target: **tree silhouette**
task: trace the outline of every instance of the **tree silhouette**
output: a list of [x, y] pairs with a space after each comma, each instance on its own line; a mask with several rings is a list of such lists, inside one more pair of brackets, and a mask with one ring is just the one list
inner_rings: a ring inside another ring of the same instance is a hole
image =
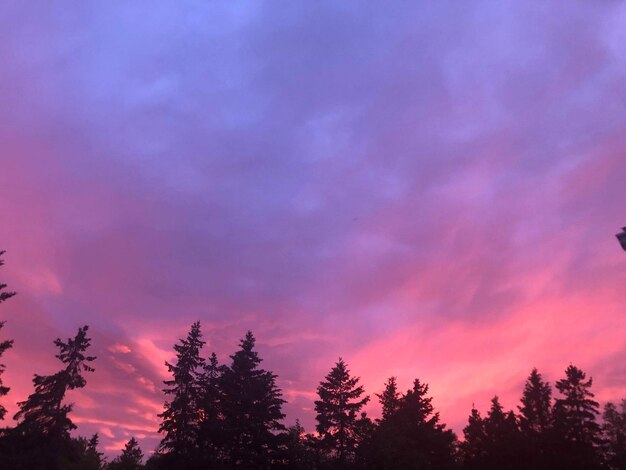
[[316, 429], [319, 434], [320, 446], [330, 457], [336, 459], [340, 465], [353, 460], [359, 443], [359, 419], [357, 415], [369, 400], [368, 396], [361, 398], [364, 392], [363, 386], [358, 385], [360, 378], [351, 376], [346, 364], [340, 357], [339, 360], [316, 389], [320, 399], [315, 402], [317, 424]]
[[382, 407], [382, 420], [377, 420], [380, 422], [388, 418], [396, 412], [400, 404], [400, 399], [401, 395], [398, 391], [396, 377], [391, 376], [386, 383], [384, 391], [380, 394], [376, 394]]
[[466, 469], [478, 469], [485, 468], [486, 462], [488, 457], [487, 452], [487, 438], [484, 419], [481, 416], [479, 411], [473, 405], [468, 421], [468, 425], [463, 429], [464, 439], [460, 446], [464, 465]]
[[556, 387], [563, 397], [556, 400], [554, 408], [554, 417], [555, 435], [558, 442], [559, 458], [565, 459], [562, 463], [573, 469], [591, 469], [602, 467], [598, 447], [601, 442], [600, 435], [600, 427], [595, 418], [599, 413], [599, 404], [593, 400], [594, 395], [590, 390], [592, 383], [592, 378], [585, 380], [586, 374], [580, 369], [570, 364], [566, 370], [566, 377], [556, 382]]
[[215, 466], [223, 457], [221, 450], [224, 444], [224, 419], [222, 410], [223, 400], [220, 382], [221, 382], [224, 367], [219, 365], [216, 354], [212, 353], [207, 362], [203, 365], [203, 369], [198, 378], [200, 419], [199, 424], [199, 435], [200, 459], [205, 466]]
[[551, 398], [552, 391], [549, 383], [545, 382], [537, 370], [533, 368], [525, 384], [521, 400], [519, 422], [522, 439], [523, 454], [529, 468], [546, 469], [553, 467], [555, 462], [551, 454], [551, 441], [553, 421]]
[[279, 438], [276, 433], [285, 429], [281, 421], [284, 417], [281, 406], [286, 402], [282, 398], [282, 393], [276, 384], [276, 374], [259, 368], [262, 360], [254, 350], [255, 338], [249, 330], [240, 343], [240, 348], [231, 358], [232, 362], [230, 367], [224, 367], [220, 381], [222, 396], [222, 404], [221, 409], [224, 417], [225, 451], [230, 467], [257, 469], [269, 468], [272, 462], [277, 456], [279, 445]]
[[70, 404], [62, 404], [65, 394], [69, 390], [83, 387], [87, 384], [82, 372], [91, 372], [95, 370], [88, 364], [97, 358], [93, 356], [86, 356], [85, 352], [89, 348], [91, 339], [87, 337], [88, 325], [78, 329], [77, 335], [73, 338], [68, 338], [67, 343], [58, 338], [53, 343], [61, 350], [56, 356], [66, 367], [53, 375], [45, 376], [35, 375], [33, 379], [35, 390], [24, 402], [18, 403], [20, 410], [13, 418], [19, 421], [17, 429], [20, 433], [53, 436], [69, 437], [69, 431], [76, 428], [68, 416], [72, 408]]
[[126, 444], [121, 455], [117, 457], [108, 465], [107, 470], [138, 470], [142, 468], [143, 453], [137, 441], [134, 437], [132, 437]]
[[428, 396], [428, 386], [416, 379], [412, 388], [399, 398], [394, 398], [395, 381], [389, 380], [384, 393], [379, 396], [384, 411], [386, 405], [387, 410], [374, 433], [372, 441], [372, 450], [370, 459], [375, 468], [386, 469], [441, 469], [452, 468], [455, 464], [455, 447], [456, 437], [452, 431], [445, 429], [445, 425], [440, 423], [439, 414], [434, 412], [432, 398]]
[[163, 390], [166, 395], [173, 397], [165, 403], [163, 413], [157, 415], [163, 419], [158, 431], [165, 434], [159, 446], [159, 452], [169, 454], [183, 465], [189, 465], [198, 442], [199, 418], [198, 402], [200, 394], [197, 381], [199, 370], [204, 364], [204, 359], [200, 356], [200, 351], [205, 342], [203, 341], [199, 322], [194, 322], [187, 336], [174, 346], [176, 352], [177, 360], [175, 365], [166, 362], [169, 372], [173, 375], [173, 379], [164, 381], [167, 387]]
[[614, 404], [610, 402], [605, 405], [603, 415], [603, 424], [602, 429], [604, 440], [604, 452], [609, 468], [617, 470], [626, 469], [626, 398], [621, 403], [619, 410]]
[[[0, 283], [0, 303], [2, 303], [15, 295], [15, 292], [5, 291], [7, 285], [1, 282]], [[3, 385], [2, 379], [2, 375], [5, 369], [5, 365], [0, 362], [0, 397], [7, 395], [10, 390], [10, 388]], [[3, 353], [13, 346], [13, 340], [4, 340], [0, 342], [0, 357], [2, 357]], [[6, 414], [6, 408], [0, 403], [0, 420], [3, 420]], [[0, 331], [4, 327], [5, 323], [4, 321], [0, 321]], [[0, 267], [4, 265], [4, 261], [0, 258]], [[4, 251], [0, 251], [0, 257], [6, 252]]]

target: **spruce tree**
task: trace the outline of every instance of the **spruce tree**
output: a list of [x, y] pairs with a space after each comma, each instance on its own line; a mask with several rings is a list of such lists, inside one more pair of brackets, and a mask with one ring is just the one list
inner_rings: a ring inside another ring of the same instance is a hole
[[[0, 303], [2, 303], [15, 295], [15, 292], [5, 291], [7, 285], [1, 282], [0, 283]], [[3, 385], [2, 378], [1, 376], [5, 369], [4, 364], [0, 363], [0, 397], [5, 396], [10, 390], [10, 388]], [[13, 340], [4, 340], [0, 342], [0, 357], [2, 357], [3, 353], [13, 346]], [[6, 413], [6, 408], [0, 403], [0, 420], [3, 420]], [[5, 323], [4, 321], [0, 321], [0, 329], [1, 331]], [[4, 261], [0, 258], [0, 267], [4, 265]], [[0, 257], [6, 252], [4, 251], [0, 251]]]
[[487, 460], [487, 437], [485, 429], [485, 422], [480, 413], [473, 404], [468, 421], [468, 425], [463, 429], [464, 439], [460, 446], [464, 467], [468, 469], [480, 469], [485, 468], [485, 464]]
[[212, 353], [207, 362], [203, 365], [203, 369], [198, 378], [199, 396], [199, 410], [200, 414], [199, 429], [199, 444], [201, 455], [201, 459], [204, 465], [213, 466], [223, 458], [221, 454], [224, 441], [224, 419], [222, 409], [222, 393], [220, 383], [224, 369], [218, 362], [216, 354]]
[[626, 399], [622, 400], [619, 410], [611, 401], [604, 406], [602, 432], [604, 440], [603, 444], [606, 463], [611, 470], [617, 470], [626, 469]]
[[599, 413], [599, 404], [593, 399], [594, 395], [590, 390], [592, 383], [592, 378], [586, 380], [586, 374], [580, 369], [571, 364], [566, 370], [566, 377], [556, 383], [556, 387], [563, 397], [556, 400], [554, 408], [554, 425], [560, 459], [564, 459], [562, 464], [572, 469], [592, 469], [601, 467], [601, 460], [598, 448], [601, 442], [600, 427], [595, 418]]
[[69, 437], [69, 431], [76, 428], [67, 414], [72, 410], [72, 404], [62, 404], [66, 391], [84, 387], [87, 383], [82, 373], [95, 371], [89, 364], [97, 358], [93, 356], [86, 356], [85, 352], [89, 348], [91, 339], [87, 337], [88, 326], [80, 327], [76, 336], [64, 342], [60, 339], [55, 339], [54, 344], [61, 350], [56, 356], [66, 367], [55, 374], [47, 376], [35, 375], [33, 379], [35, 390], [24, 402], [18, 403], [20, 409], [14, 419], [19, 421], [17, 431], [22, 434], [33, 434], [54, 437]]
[[529, 468], [546, 469], [553, 467], [555, 461], [551, 455], [552, 451], [551, 434], [553, 419], [551, 396], [552, 391], [550, 385], [542, 379], [536, 368], [533, 368], [525, 384], [521, 400], [521, 404], [518, 408], [520, 412], [519, 421], [522, 440], [520, 444], [523, 448], [523, 454]]
[[225, 441], [224, 446], [228, 467], [259, 469], [269, 468], [277, 457], [280, 438], [276, 433], [285, 429], [281, 421], [284, 417], [282, 406], [285, 402], [282, 398], [282, 393], [276, 384], [276, 374], [259, 368], [262, 360], [254, 350], [255, 338], [249, 330], [240, 343], [240, 349], [230, 357], [232, 361], [230, 367], [225, 367], [220, 379], [221, 397], [221, 411], [223, 415]]
[[397, 411], [400, 403], [400, 397], [401, 395], [398, 391], [396, 377], [391, 376], [385, 384], [384, 391], [380, 394], [376, 394], [382, 407], [382, 419], [377, 421], [383, 421], [388, 418]]
[[138, 470], [142, 468], [143, 453], [136, 439], [133, 436], [126, 444], [121, 455], [115, 458], [108, 466], [107, 470]]
[[319, 435], [321, 449], [330, 457], [342, 465], [346, 462], [353, 460], [359, 443], [359, 420], [358, 413], [369, 400], [368, 396], [362, 397], [364, 390], [362, 386], [358, 385], [360, 378], [351, 376], [346, 364], [340, 357], [339, 360], [318, 387], [317, 392], [320, 399], [315, 402], [317, 424], [316, 428]]
[[[397, 400], [397, 404], [392, 406], [393, 410], [388, 412], [379, 423], [372, 440], [372, 450], [370, 459], [375, 468], [386, 469], [441, 469], [452, 468], [455, 464], [455, 449], [456, 437], [451, 430], [446, 430], [432, 404], [432, 398], [428, 396], [428, 385], [422, 383], [416, 379], [412, 388]], [[382, 394], [381, 401], [394, 403], [393, 393]], [[386, 391], [392, 392], [394, 387], [391, 381], [387, 384]]]
[[163, 382], [168, 387], [163, 390], [165, 394], [172, 398], [165, 402], [163, 413], [157, 415], [163, 419], [158, 431], [165, 434], [158, 448], [160, 453], [168, 454], [182, 465], [190, 465], [197, 447], [200, 415], [199, 410], [199, 404], [200, 392], [197, 379], [204, 364], [204, 360], [201, 356], [200, 352], [205, 342], [203, 341], [199, 322], [194, 322], [186, 338], [180, 339], [178, 344], [174, 345], [177, 359], [175, 364], [165, 363], [173, 378]]

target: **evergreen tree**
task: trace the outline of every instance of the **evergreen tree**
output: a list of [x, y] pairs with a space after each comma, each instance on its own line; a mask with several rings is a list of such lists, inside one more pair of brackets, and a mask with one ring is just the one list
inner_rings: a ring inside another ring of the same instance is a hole
[[522, 452], [519, 443], [519, 431], [516, 418], [512, 411], [505, 412], [496, 395], [491, 401], [491, 407], [486, 417], [482, 418], [477, 410], [473, 408], [469, 419], [468, 426], [464, 429], [465, 441], [461, 446], [463, 458], [466, 468], [473, 469], [499, 470], [528, 468], [521, 458]]
[[205, 466], [213, 466], [222, 459], [221, 450], [224, 444], [224, 421], [223, 414], [221, 410], [222, 404], [222, 392], [220, 387], [220, 383], [224, 369], [218, 362], [216, 354], [213, 352], [208, 361], [203, 366], [203, 372], [198, 376], [199, 394], [200, 398], [199, 403], [200, 418], [199, 427], [199, 445], [201, 454], [200, 458]]
[[574, 469], [586, 469], [601, 468], [601, 461], [597, 446], [601, 443], [600, 434], [600, 427], [595, 418], [599, 413], [599, 404], [593, 400], [594, 395], [590, 390], [592, 383], [592, 377], [585, 381], [586, 373], [571, 364], [566, 370], [566, 377], [556, 383], [556, 387], [563, 397], [556, 400], [554, 410], [554, 423], [559, 455], [563, 468]]
[[70, 452], [66, 452], [65, 454], [60, 456], [60, 461], [59, 468], [65, 470], [101, 470], [105, 468], [105, 460], [102, 453], [98, 451], [99, 437], [97, 433], [89, 439], [81, 437], [71, 439], [72, 448]]
[[315, 402], [316, 417], [321, 449], [341, 465], [354, 459], [359, 442], [359, 432], [358, 413], [369, 400], [368, 396], [361, 398], [364, 392], [363, 386], [358, 385], [359, 377], [351, 377], [346, 364], [341, 357], [330, 372], [316, 389], [320, 399]]
[[468, 421], [468, 425], [463, 429], [464, 439], [460, 446], [464, 467], [468, 469], [480, 469], [484, 468], [487, 460], [487, 438], [484, 419], [481, 416], [479, 411], [473, 406]]
[[391, 393], [380, 395], [381, 403], [393, 405], [383, 417], [374, 433], [371, 443], [372, 447], [370, 460], [374, 468], [385, 469], [441, 469], [452, 468], [455, 464], [455, 449], [456, 437], [452, 431], [445, 429], [445, 425], [440, 423], [439, 414], [434, 412], [432, 398], [428, 396], [428, 385], [422, 383], [416, 378], [413, 388], [395, 401], [393, 392], [396, 384], [390, 380], [387, 384], [386, 391]]
[[182, 466], [190, 466], [198, 443], [199, 419], [199, 401], [200, 393], [197, 380], [204, 361], [199, 352], [205, 343], [202, 338], [199, 322], [194, 322], [186, 338], [180, 339], [178, 344], [174, 345], [177, 358], [176, 364], [165, 363], [169, 371], [173, 375], [173, 379], [164, 381], [167, 387], [163, 390], [166, 396], [171, 396], [170, 400], [165, 402], [163, 413], [157, 415], [163, 419], [158, 431], [165, 434], [159, 446], [159, 452], [170, 455]]
[[107, 470], [138, 470], [142, 468], [143, 453], [136, 439], [133, 436], [126, 444], [121, 455], [115, 458], [108, 466]]
[[236, 467], [240, 468], [261, 469], [268, 468], [277, 457], [280, 439], [276, 433], [285, 429], [281, 421], [284, 417], [282, 406], [285, 402], [282, 398], [282, 393], [276, 384], [276, 374], [259, 368], [262, 360], [254, 350], [255, 342], [254, 336], [249, 330], [240, 343], [240, 349], [231, 357], [232, 361], [231, 366], [223, 369], [220, 382], [225, 441], [224, 449], [227, 456], [227, 465], [231, 468]]
[[608, 467], [612, 470], [619, 470], [626, 469], [626, 399], [621, 402], [620, 411], [611, 401], [605, 405], [603, 415], [603, 424], [602, 429], [604, 440], [604, 453]]
[[290, 470], [312, 470], [316, 468], [317, 460], [313, 444], [313, 439], [311, 435], [307, 435], [304, 428], [297, 419], [295, 425], [288, 427], [284, 437], [284, 463], [283, 468]]
[[552, 414], [551, 395], [552, 391], [549, 383], [543, 381], [542, 377], [534, 367], [525, 384], [521, 401], [519, 421], [522, 439], [523, 455], [528, 468], [547, 469], [554, 467], [554, 459], [551, 455], [552, 451], [551, 434], [553, 418]]
[[20, 409], [14, 419], [20, 421], [17, 427], [18, 431], [23, 434], [34, 434], [50, 436], [69, 437], [69, 431], [76, 428], [68, 416], [73, 406], [62, 402], [67, 391], [83, 387], [87, 384], [82, 372], [91, 372], [95, 370], [88, 364], [97, 358], [90, 356], [86, 356], [85, 352], [89, 348], [91, 339], [87, 337], [88, 326], [80, 327], [76, 336], [64, 342], [60, 339], [56, 339], [54, 343], [61, 351], [56, 356], [66, 367], [53, 375], [45, 376], [35, 375], [33, 381], [36, 390], [23, 402], [18, 403]]
[[[7, 285], [1, 282], [0, 283], [0, 303], [2, 303], [15, 295], [15, 292], [5, 291]], [[10, 390], [10, 388], [3, 385], [2, 378], [1, 376], [5, 369], [4, 364], [0, 363], [0, 397], [5, 396]], [[4, 340], [0, 342], [0, 357], [2, 357], [3, 353], [13, 346], [13, 340]], [[6, 408], [0, 403], [0, 420], [3, 420], [6, 413]], [[1, 331], [5, 323], [4, 321], [0, 321], [0, 329]], [[0, 259], [0, 267], [4, 265], [4, 260]], [[0, 257], [6, 252], [0, 251]]]
[[520, 428], [527, 436], [537, 437], [545, 434], [550, 428], [552, 423], [551, 388], [549, 383], [543, 381], [541, 374], [534, 367], [526, 382], [521, 400], [522, 406], [518, 406], [520, 413]]
[[386, 383], [384, 391], [380, 394], [376, 394], [382, 407], [382, 419], [377, 421], [383, 421], [388, 418], [396, 412], [400, 403], [400, 393], [398, 392], [396, 378], [396, 377], [391, 376]]

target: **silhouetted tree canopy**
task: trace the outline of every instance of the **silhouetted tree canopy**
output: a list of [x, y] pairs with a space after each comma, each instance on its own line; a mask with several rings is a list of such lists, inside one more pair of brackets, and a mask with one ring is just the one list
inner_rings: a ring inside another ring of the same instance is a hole
[[117, 457], [108, 465], [107, 470], [138, 470], [142, 468], [143, 453], [136, 439], [133, 436], [126, 444], [121, 455]]
[[336, 364], [318, 387], [317, 392], [320, 400], [315, 401], [315, 407], [317, 424], [316, 429], [319, 434], [319, 441], [320, 447], [328, 456], [337, 460], [340, 465], [353, 460], [361, 437], [359, 420], [366, 418], [358, 413], [369, 400], [369, 396], [364, 396], [364, 387], [358, 384], [360, 378], [351, 376], [345, 362], [340, 358]]
[[[7, 291], [4, 289], [8, 286], [0, 281], [0, 304], [15, 295], [15, 292]], [[5, 369], [5, 365], [0, 362], [0, 397], [7, 395], [10, 390], [10, 388], [4, 385], [2, 379], [2, 375]], [[5, 351], [9, 349], [13, 346], [13, 340], [0, 340], [0, 359]], [[0, 420], [3, 420], [6, 414], [6, 409], [0, 402]], [[1, 258], [5, 251], [0, 251], [0, 267], [4, 265], [4, 262]], [[0, 321], [0, 332], [5, 325], [5, 321]]]
[[445, 425], [440, 422], [439, 414], [434, 412], [432, 398], [428, 396], [428, 386], [415, 379], [413, 387], [401, 396], [397, 396], [395, 379], [390, 378], [382, 395], [378, 395], [383, 409], [383, 416], [374, 432], [370, 443], [371, 449], [368, 461], [377, 469], [442, 469], [453, 468], [455, 464], [455, 449], [456, 437], [452, 431], [445, 429]]
[[590, 390], [592, 383], [592, 379], [585, 380], [587, 375], [580, 369], [570, 364], [565, 372], [566, 377], [556, 382], [556, 387], [563, 397], [556, 399], [554, 407], [554, 422], [557, 452], [567, 460], [563, 461], [573, 469], [586, 469], [601, 468], [601, 459], [597, 448], [601, 444], [600, 426], [596, 421], [596, 417], [599, 413], [599, 404], [593, 399], [594, 395]]
[[173, 375], [173, 379], [164, 381], [167, 387], [163, 390], [166, 396], [172, 398], [165, 402], [165, 410], [159, 415], [163, 420], [158, 431], [165, 434], [158, 451], [175, 456], [181, 463], [190, 461], [198, 444], [200, 415], [199, 411], [200, 391], [197, 379], [204, 362], [200, 352], [205, 342], [203, 341], [199, 322], [194, 322], [186, 338], [180, 340], [174, 347], [177, 359], [176, 364], [165, 363], [169, 371]]
[[89, 364], [97, 358], [93, 356], [86, 356], [85, 352], [89, 348], [91, 339], [87, 337], [88, 326], [82, 326], [74, 338], [70, 338], [65, 342], [58, 338], [53, 343], [61, 350], [56, 356], [66, 367], [52, 375], [45, 376], [35, 375], [33, 379], [35, 390], [24, 402], [18, 403], [20, 409], [14, 419], [19, 421], [17, 429], [20, 433], [29, 434], [37, 434], [53, 436], [69, 436], [69, 431], [76, 428], [68, 415], [72, 408], [71, 404], [61, 404], [67, 391], [84, 387], [86, 383], [83, 373], [95, 371]]
[[277, 375], [258, 367], [262, 361], [255, 349], [255, 338], [249, 330], [241, 341], [239, 350], [230, 357], [232, 361], [230, 366], [224, 368], [220, 379], [221, 389], [221, 409], [223, 416], [225, 443], [225, 454], [230, 467], [268, 469], [273, 460], [277, 458], [280, 440], [277, 433], [284, 430], [282, 406], [285, 402], [282, 398], [282, 393], [276, 384]]

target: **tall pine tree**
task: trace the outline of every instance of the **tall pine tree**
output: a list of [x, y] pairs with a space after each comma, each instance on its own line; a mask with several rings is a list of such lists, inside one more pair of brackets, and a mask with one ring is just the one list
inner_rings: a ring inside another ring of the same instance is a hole
[[[2, 303], [15, 295], [15, 292], [7, 291], [4, 289], [8, 286], [0, 281], [0, 303]], [[10, 388], [3, 385], [2, 378], [1, 376], [5, 369], [4, 364], [0, 363], [0, 397], [5, 396], [10, 390]], [[4, 340], [0, 342], [0, 357], [2, 357], [3, 353], [13, 346], [13, 340]], [[0, 420], [3, 420], [6, 413], [6, 408], [0, 403]], [[5, 323], [4, 321], [0, 321], [0, 329], [1, 331]], [[0, 258], [0, 263], [0, 267], [4, 265], [4, 261]], [[5, 253], [5, 251], [0, 251], [0, 257]]]
[[594, 395], [590, 390], [592, 383], [592, 378], [586, 379], [586, 374], [580, 369], [571, 364], [565, 371], [567, 377], [556, 382], [556, 387], [563, 397], [556, 400], [554, 408], [554, 420], [555, 434], [558, 445], [559, 458], [564, 459], [563, 464], [572, 469], [588, 469], [601, 468], [601, 457], [599, 451], [599, 446], [601, 442], [600, 427], [595, 418], [599, 413], [599, 404], [594, 399]]
[[372, 448], [370, 460], [376, 469], [441, 469], [452, 468], [455, 464], [455, 449], [456, 437], [451, 430], [446, 430], [432, 404], [432, 398], [428, 396], [428, 386], [415, 379], [413, 388], [409, 390], [401, 398], [394, 398], [395, 382], [389, 381], [384, 393], [380, 395], [383, 408], [387, 407], [387, 412], [380, 421], [371, 442]]
[[69, 431], [76, 428], [67, 414], [72, 410], [72, 404], [62, 404], [66, 391], [84, 387], [87, 383], [82, 373], [95, 371], [89, 364], [97, 358], [93, 356], [86, 356], [85, 354], [90, 345], [91, 339], [87, 337], [88, 326], [84, 326], [78, 329], [77, 335], [73, 338], [68, 338], [67, 343], [58, 338], [53, 343], [61, 350], [56, 356], [66, 367], [55, 374], [47, 376], [35, 375], [33, 379], [35, 390], [24, 402], [18, 403], [20, 409], [14, 418], [19, 421], [17, 431], [22, 434], [33, 434], [60, 437], [69, 437]]
[[207, 362], [203, 365], [203, 369], [198, 378], [199, 396], [199, 410], [200, 414], [199, 429], [199, 436], [200, 458], [203, 465], [209, 467], [214, 466], [223, 459], [222, 450], [224, 443], [224, 418], [222, 410], [223, 401], [222, 398], [221, 381], [224, 367], [219, 365], [216, 354], [212, 353]]
[[606, 458], [606, 462], [611, 470], [619, 470], [626, 469], [626, 399], [621, 401], [620, 409], [610, 402], [605, 405], [603, 415], [603, 423], [602, 430], [604, 441], [604, 454]]
[[182, 466], [190, 466], [197, 449], [200, 414], [199, 409], [200, 392], [197, 380], [204, 363], [200, 353], [205, 342], [203, 341], [199, 322], [194, 322], [186, 338], [180, 339], [178, 344], [174, 345], [177, 359], [175, 364], [165, 363], [173, 378], [164, 382], [167, 387], [162, 391], [171, 398], [165, 402], [163, 413], [157, 415], [163, 419], [158, 431], [165, 434], [159, 446], [159, 452], [168, 455]]
[[360, 426], [358, 413], [369, 400], [368, 396], [362, 397], [364, 390], [362, 386], [358, 385], [360, 378], [351, 376], [346, 364], [340, 357], [339, 360], [320, 384], [317, 389], [319, 400], [315, 401], [315, 405], [317, 424], [316, 428], [319, 435], [321, 449], [330, 457], [337, 460], [340, 465], [353, 460], [360, 440], [359, 430]]
[[270, 467], [276, 458], [280, 439], [277, 433], [286, 429], [281, 422], [284, 417], [282, 406], [285, 402], [282, 398], [282, 393], [276, 384], [277, 375], [258, 367], [262, 361], [255, 349], [255, 338], [249, 330], [240, 343], [240, 349], [231, 358], [232, 364], [224, 369], [220, 379], [221, 397], [221, 410], [224, 420], [225, 443], [224, 448], [229, 468], [265, 469]]
[[520, 444], [523, 449], [522, 453], [529, 468], [544, 469], [552, 468], [556, 461], [552, 455], [552, 444], [551, 440], [552, 434], [553, 418], [551, 398], [552, 391], [549, 383], [545, 382], [537, 370], [533, 368], [525, 384], [521, 400], [521, 404], [518, 408], [520, 412], [519, 421], [522, 440]]

